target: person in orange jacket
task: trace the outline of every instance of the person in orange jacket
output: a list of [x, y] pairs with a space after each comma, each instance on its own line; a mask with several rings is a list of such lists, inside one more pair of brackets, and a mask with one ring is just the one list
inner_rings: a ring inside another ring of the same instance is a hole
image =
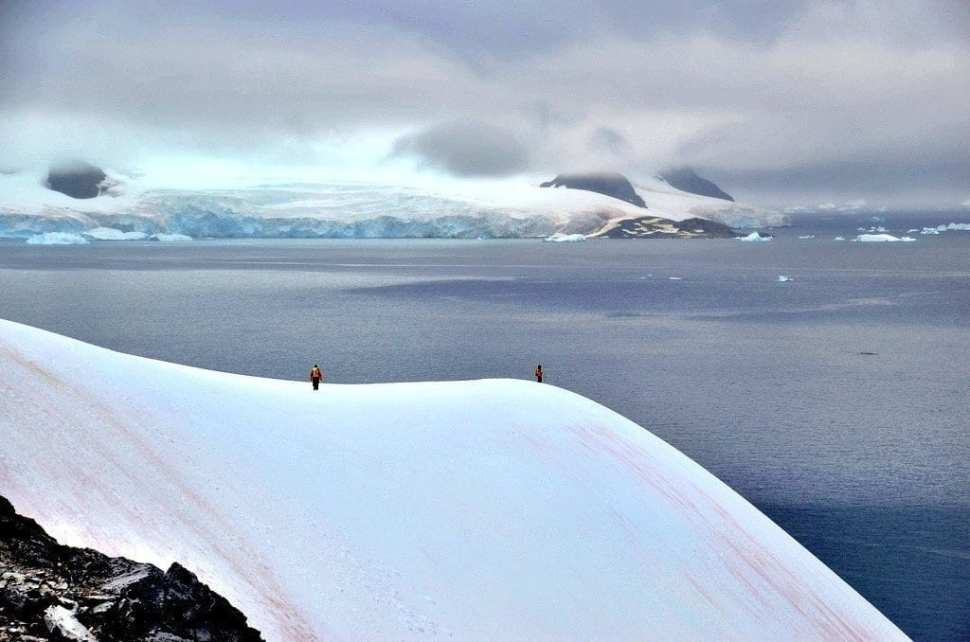
[[313, 387], [313, 390], [318, 390], [321, 381], [325, 380], [325, 376], [323, 372], [317, 364], [314, 364], [310, 371], [309, 377]]
[[543, 372], [541, 364], [538, 364], [534, 370], [534, 375], [538, 383], [543, 383]]

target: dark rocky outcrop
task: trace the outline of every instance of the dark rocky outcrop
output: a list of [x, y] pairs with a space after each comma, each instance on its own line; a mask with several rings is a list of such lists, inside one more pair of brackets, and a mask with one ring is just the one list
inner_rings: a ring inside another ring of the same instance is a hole
[[683, 167], [665, 171], [659, 175], [669, 184], [679, 190], [695, 194], [734, 202], [734, 198], [714, 183], [696, 174], [691, 168]]
[[214, 642], [262, 642], [259, 632], [247, 626], [246, 617], [226, 600], [201, 583], [195, 575], [176, 563], [164, 572], [152, 565], [139, 563], [123, 558], [111, 558], [91, 549], [80, 549], [60, 545], [33, 520], [20, 516], [5, 498], [0, 497], [0, 640], [77, 640], [107, 642], [185, 642], [199, 640]]
[[103, 170], [83, 161], [69, 161], [52, 166], [49, 170], [46, 185], [50, 189], [78, 199], [85, 199], [96, 198], [105, 192], [109, 187], [106, 183], [107, 176]]
[[638, 195], [630, 181], [620, 173], [575, 173], [575, 174], [558, 174], [553, 180], [541, 183], [539, 187], [564, 187], [572, 189], [577, 189], [595, 192], [616, 198], [640, 207], [646, 208], [646, 202]]
[[644, 216], [620, 220], [597, 235], [604, 238], [631, 239], [681, 238], [687, 239], [700, 238], [732, 238], [736, 233], [728, 226], [712, 220], [700, 218], [691, 218], [680, 221], [674, 221], [660, 217]]

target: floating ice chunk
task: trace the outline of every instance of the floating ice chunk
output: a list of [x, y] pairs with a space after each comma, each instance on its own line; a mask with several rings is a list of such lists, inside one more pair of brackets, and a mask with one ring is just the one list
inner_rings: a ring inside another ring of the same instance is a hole
[[31, 237], [26, 240], [26, 244], [37, 245], [74, 245], [87, 244], [88, 240], [78, 234], [62, 232], [48, 232], [46, 233], [38, 234]]
[[586, 236], [582, 234], [567, 234], [558, 232], [549, 236], [544, 239], [545, 242], [562, 243], [568, 243], [581, 242], [586, 240]]
[[741, 241], [750, 242], [764, 242], [772, 240], [773, 237], [769, 236], [762, 236], [756, 231], [742, 237], [737, 237], [737, 240]]
[[920, 234], [925, 235], [939, 235], [940, 231], [936, 228], [932, 227], [924, 227], [920, 232]]
[[844, 236], [837, 236], [832, 240], [837, 241], [844, 241], [846, 240]]
[[855, 240], [857, 242], [865, 242], [869, 243], [876, 242], [913, 242], [917, 239], [908, 236], [898, 237], [888, 234], [883, 233], [881, 234], [862, 234], [857, 236]]
[[815, 238], [815, 235], [799, 235], [798, 238], [802, 240], [813, 239]]
[[149, 237], [153, 240], [161, 242], [169, 242], [192, 241], [192, 237], [184, 234], [172, 233], [157, 233]]
[[102, 227], [97, 227], [83, 232], [84, 235], [97, 240], [112, 241], [135, 240], [145, 240], [148, 236], [142, 232], [125, 232], [116, 228]]
[[670, 280], [675, 281], [683, 280], [682, 279], [682, 277], [676, 276], [671, 276], [667, 278]]
[[788, 275], [778, 275], [777, 281], [781, 283], [788, 282], [792, 281], [793, 279], [794, 278]]
[[970, 231], [970, 223], [956, 223], [952, 222], [944, 226], [940, 226], [945, 228], [946, 231]]

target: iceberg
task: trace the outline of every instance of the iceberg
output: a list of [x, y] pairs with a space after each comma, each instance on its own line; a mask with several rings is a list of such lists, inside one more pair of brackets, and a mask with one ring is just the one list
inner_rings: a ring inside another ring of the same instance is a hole
[[844, 236], [837, 236], [832, 240], [837, 241], [844, 241], [846, 240]]
[[177, 560], [244, 612], [268, 642], [450, 638], [457, 640], [643, 639], [674, 640], [907, 640], [906, 636], [859, 594], [747, 501], [682, 453], [634, 423], [593, 401], [552, 385], [506, 380], [350, 385], [327, 384], [314, 393], [309, 384], [211, 371], [122, 354], [16, 323], [0, 320], [0, 477], [6, 497], [61, 542], [165, 566]]
[[857, 242], [871, 243], [882, 242], [915, 242], [916, 238], [905, 236], [901, 237], [897, 237], [890, 234], [883, 233], [879, 234], [859, 234], [854, 240]]
[[558, 232], [547, 237], [543, 241], [557, 243], [571, 243], [586, 241], [586, 236], [582, 234], [566, 234]]
[[32, 245], [78, 245], [87, 244], [88, 240], [78, 234], [63, 232], [47, 232], [34, 235], [26, 239], [26, 243]]
[[737, 240], [747, 242], [764, 242], [771, 241], [773, 237], [769, 236], [763, 236], [761, 235], [756, 231], [752, 232], [746, 236], [741, 237], [737, 237]]
[[786, 275], [778, 275], [777, 280], [778, 282], [783, 283], [792, 281], [794, 279], [790, 276]]

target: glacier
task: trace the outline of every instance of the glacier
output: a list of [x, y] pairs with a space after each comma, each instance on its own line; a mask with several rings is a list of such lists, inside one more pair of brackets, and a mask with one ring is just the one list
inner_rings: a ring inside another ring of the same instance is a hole
[[207, 188], [167, 186], [107, 171], [119, 188], [93, 199], [78, 200], [43, 187], [41, 178], [28, 172], [0, 176], [0, 239], [25, 239], [48, 232], [86, 233], [99, 240], [150, 240], [166, 234], [209, 239], [250, 238], [542, 238], [555, 234], [592, 235], [616, 221], [648, 215], [678, 221], [694, 218], [711, 218], [735, 227], [759, 226], [778, 222], [772, 213], [726, 201], [682, 192], [657, 179], [638, 180], [635, 188], [648, 200], [648, 210], [603, 194], [581, 190], [541, 188], [525, 180], [447, 182], [441, 185], [352, 182], [245, 182]]
[[122, 354], [17, 323], [0, 320], [0, 492], [62, 542], [166, 566], [177, 559], [244, 612], [269, 642], [325, 640], [580, 640], [906, 640], [905, 635], [821, 562], [728, 486], [655, 435], [595, 402], [548, 384], [509, 380], [351, 385], [326, 384], [315, 394], [306, 382], [274, 380], [211, 371]]

